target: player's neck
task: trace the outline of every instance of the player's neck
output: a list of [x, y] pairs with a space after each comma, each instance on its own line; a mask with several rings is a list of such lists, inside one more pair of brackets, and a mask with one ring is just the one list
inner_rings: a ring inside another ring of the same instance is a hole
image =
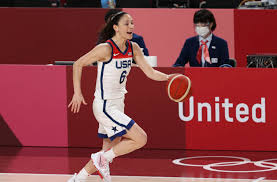
[[121, 37], [114, 36], [112, 39], [121, 50], [125, 50], [126, 48], [126, 41], [128, 40], [124, 39], [120, 38]]

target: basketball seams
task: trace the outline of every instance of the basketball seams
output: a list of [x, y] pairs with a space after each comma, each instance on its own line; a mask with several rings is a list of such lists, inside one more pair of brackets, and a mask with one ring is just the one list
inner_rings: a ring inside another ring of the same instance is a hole
[[184, 80], [180, 80], [180, 83], [177, 85], [176, 90], [173, 96], [174, 96], [175, 99], [177, 95], [178, 96], [177, 94]]
[[[167, 89], [168, 95], [170, 99], [176, 102], [179, 102], [183, 100], [188, 94], [190, 90], [191, 86], [191, 82], [189, 78], [186, 76], [181, 74], [179, 75], [174, 76], [170, 81], [169, 81]], [[182, 77], [180, 76], [185, 76], [186, 80], [187, 78], [188, 83], [188, 87], [184, 95], [179, 99], [175, 99], [171, 96], [170, 91], [171, 83], [172, 85], [173, 81], [179, 77]]]
[[176, 100], [175, 99], [171, 97], [170, 90], [171, 85], [173, 81], [177, 78], [181, 76], [185, 76], [181, 74], [179, 75], [177, 75], [172, 78], [169, 82], [168, 87], [168, 95], [170, 99], [176, 102]]
[[191, 82], [189, 78], [187, 76], [186, 78], [188, 81], [188, 87], [185, 93], [180, 99], [176, 100], [176, 102], [179, 102], [183, 100], [188, 94], [190, 90], [191, 86]]

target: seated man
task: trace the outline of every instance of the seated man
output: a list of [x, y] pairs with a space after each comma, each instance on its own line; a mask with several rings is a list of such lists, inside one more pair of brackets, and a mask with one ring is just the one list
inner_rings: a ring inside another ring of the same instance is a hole
[[194, 23], [195, 31], [198, 35], [187, 39], [182, 49], [180, 54], [173, 66], [174, 67], [186, 66], [184, 65], [189, 62], [190, 67], [221, 67], [225, 65], [229, 66], [229, 55], [227, 42], [223, 39], [216, 36], [212, 33], [216, 27], [216, 21], [213, 14], [208, 10], [202, 9], [195, 12], [193, 21]]

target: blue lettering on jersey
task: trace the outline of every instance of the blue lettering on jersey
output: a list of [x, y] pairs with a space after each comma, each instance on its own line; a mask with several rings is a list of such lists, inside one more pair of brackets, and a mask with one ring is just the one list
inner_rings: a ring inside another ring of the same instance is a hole
[[131, 66], [131, 60], [124, 60], [122, 61], [116, 61], [116, 67], [117, 69], [128, 68]]

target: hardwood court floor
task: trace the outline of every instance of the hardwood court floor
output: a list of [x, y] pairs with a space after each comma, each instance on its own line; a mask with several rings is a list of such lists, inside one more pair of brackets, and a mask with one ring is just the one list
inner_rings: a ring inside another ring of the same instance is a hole
[[[171, 150], [149, 150], [143, 149], [117, 159], [111, 164], [111, 173], [113, 182], [183, 182], [227, 182], [277, 182], [277, 152], [253, 152], [231, 151], [213, 151]], [[62, 181], [66, 182], [72, 174], [79, 171], [88, 160], [91, 153], [98, 151], [98, 149], [80, 148], [62, 148], [16, 147], [0, 147], [0, 182], [41, 182], [48, 181], [55, 182]], [[88, 181], [95, 182], [101, 181], [98, 176], [92, 175]]]
[[[256, 179], [234, 179], [212, 178], [195, 178], [173, 177], [158, 177], [136, 176], [113, 176], [112, 179], [113, 182], [276, 182], [277, 180], [266, 180], [262, 178]], [[0, 173], [0, 181], [3, 182], [38, 182], [36, 181], [43, 182], [66, 182], [70, 177], [70, 175], [45, 174], [24, 174], [4, 173]], [[83, 182], [99, 182], [101, 181], [99, 177], [95, 175], [91, 175], [86, 181], [80, 181]]]

